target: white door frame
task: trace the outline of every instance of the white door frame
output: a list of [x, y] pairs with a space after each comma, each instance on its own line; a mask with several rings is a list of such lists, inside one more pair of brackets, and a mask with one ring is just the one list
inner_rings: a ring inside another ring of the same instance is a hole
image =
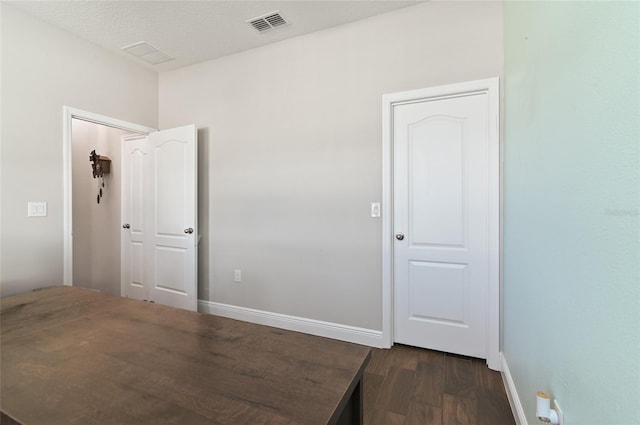
[[63, 284], [67, 286], [72, 286], [73, 282], [73, 268], [72, 203], [72, 119], [77, 119], [111, 127], [116, 128], [134, 133], [145, 134], [157, 131], [156, 129], [102, 115], [73, 108], [67, 106], [63, 106], [63, 221]]
[[499, 77], [402, 92], [386, 94], [382, 98], [382, 172], [383, 178], [382, 209], [382, 255], [383, 291], [382, 338], [385, 345], [390, 348], [394, 343], [393, 304], [394, 285], [393, 246], [393, 120], [393, 105], [411, 103], [433, 98], [443, 98], [475, 93], [487, 93], [489, 122], [495, 124], [488, 126], [489, 156], [489, 221], [488, 225], [489, 235], [489, 280], [487, 314], [487, 364], [491, 369], [501, 370], [500, 336], [501, 332], [500, 313], [501, 309], [500, 288], [500, 272], [501, 268], [500, 257], [501, 236], [500, 207], [501, 179], [500, 166]]

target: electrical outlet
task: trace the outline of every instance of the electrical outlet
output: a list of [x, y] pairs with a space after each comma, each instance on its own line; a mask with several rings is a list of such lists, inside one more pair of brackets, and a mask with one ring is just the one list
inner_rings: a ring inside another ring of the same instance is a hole
[[553, 402], [553, 408], [556, 412], [558, 416], [558, 425], [562, 425], [564, 424], [564, 420], [563, 413], [559, 405], [558, 404], [557, 400], [554, 399]]
[[235, 271], [234, 269], [234, 282], [241, 282], [241, 271], [240, 269], [236, 269]]

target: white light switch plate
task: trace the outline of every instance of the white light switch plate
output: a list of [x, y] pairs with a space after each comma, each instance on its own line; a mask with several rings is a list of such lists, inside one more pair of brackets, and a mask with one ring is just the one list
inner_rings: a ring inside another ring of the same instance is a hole
[[28, 214], [26, 214], [30, 217], [46, 217], [47, 215], [47, 202], [43, 201], [41, 202], [28, 202]]
[[372, 218], [376, 218], [380, 217], [381, 214], [380, 209], [380, 203], [378, 202], [372, 202], [370, 205], [371, 210], [370, 211], [371, 216]]

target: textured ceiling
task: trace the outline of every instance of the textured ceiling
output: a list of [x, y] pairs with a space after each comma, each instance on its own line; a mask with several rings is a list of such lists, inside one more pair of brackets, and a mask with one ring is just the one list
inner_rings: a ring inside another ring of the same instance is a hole
[[[24, 11], [149, 68], [160, 72], [174, 69], [334, 26], [362, 19], [418, 3], [421, 1], [344, 1], [340, 0], [326, 1], [241, 1], [126, 1], [115, 0], [111, 1], [11, 1], [7, 2]], [[144, 40], [172, 56], [175, 60], [155, 65], [149, 65], [122, 52], [121, 47]], [[275, 10], [279, 11], [292, 24], [259, 34], [244, 21]]]

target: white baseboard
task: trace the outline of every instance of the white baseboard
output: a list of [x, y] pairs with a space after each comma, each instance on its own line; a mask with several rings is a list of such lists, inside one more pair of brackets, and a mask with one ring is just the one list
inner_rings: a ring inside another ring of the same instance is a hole
[[502, 358], [502, 375], [508, 399], [517, 425], [528, 425], [527, 419], [515, 386], [512, 376], [508, 367], [507, 361], [503, 353]]
[[276, 313], [203, 300], [198, 300], [198, 311], [228, 318], [310, 334], [369, 346], [382, 348], [386, 347], [382, 337], [382, 331], [368, 329], [328, 322]]

